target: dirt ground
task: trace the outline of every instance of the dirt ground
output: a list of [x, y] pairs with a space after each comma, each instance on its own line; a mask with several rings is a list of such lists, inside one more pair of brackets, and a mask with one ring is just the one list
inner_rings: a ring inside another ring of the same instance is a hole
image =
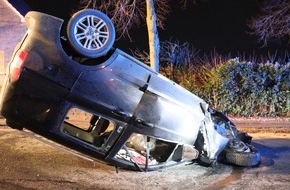
[[254, 137], [253, 145], [260, 151], [261, 155], [261, 159], [260, 164], [255, 167], [248, 168], [244, 168], [240, 176], [226, 185], [223, 189], [226, 190], [242, 189], [261, 190], [273, 190], [271, 189], [279, 190], [283, 190], [290, 189], [290, 168], [289, 170], [290, 162], [289, 158], [290, 156], [290, 133], [281, 133], [263, 132], [265, 133], [258, 132], [250, 134]]
[[260, 165], [252, 168], [235, 167], [219, 163], [212, 167], [205, 167], [195, 164], [178, 166], [152, 172], [139, 172], [126, 170], [114, 167], [81, 155], [74, 154], [74, 152], [69, 153], [53, 143], [48, 141], [45, 144], [40, 136], [36, 136], [27, 131], [23, 132], [11, 129], [5, 126], [0, 126], [0, 148], [1, 152], [0, 157], [1, 162], [0, 169], [0, 189], [57, 189], [113, 189], [117, 190], [136, 189], [140, 190], [145, 189], [167, 190], [176, 189], [279, 189], [290, 189], [290, 171], [288, 167], [290, 164], [290, 133], [260, 132], [251, 134], [254, 138], [254, 144], [261, 152], [262, 156]]
[[[0, 141], [1, 153], [0, 158], [2, 163], [0, 167], [0, 185], [1, 189], [150, 189], [174, 189], [178, 187], [178, 189], [186, 189], [197, 185], [206, 173], [213, 172], [212, 168], [208, 169], [197, 165], [179, 166], [154, 172], [139, 172], [120, 169], [116, 173], [116, 168], [105, 164], [76, 156], [63, 151], [54, 147], [52, 147], [21, 132], [7, 128], [0, 130]], [[226, 166], [217, 166], [219, 173], [226, 175], [230, 172], [231, 168]], [[214, 174], [211, 176], [214, 178]]]

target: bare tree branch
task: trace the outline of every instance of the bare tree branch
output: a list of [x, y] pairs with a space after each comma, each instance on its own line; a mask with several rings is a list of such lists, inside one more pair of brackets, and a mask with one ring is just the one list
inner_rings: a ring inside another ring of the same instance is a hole
[[261, 9], [262, 13], [258, 16], [250, 21], [249, 26], [253, 31], [251, 34], [258, 36], [258, 42], [262, 44], [262, 47], [266, 47], [271, 40], [276, 39], [283, 39], [288, 38], [289, 40], [290, 34], [290, 2], [287, 0], [269, 0], [264, 4], [262, 5]]
[[208, 0], [179, 0], [179, 4], [182, 9], [187, 9], [195, 5], [197, 5], [195, 4], [199, 1], [203, 1], [204, 2]]
[[189, 43], [186, 42], [182, 43], [177, 40], [173, 41], [174, 40], [170, 40], [161, 43], [160, 58], [163, 63], [169, 63], [175, 65], [186, 65], [191, 63], [199, 57], [198, 52], [199, 54], [199, 51], [191, 47]]
[[[146, 15], [146, 0], [109, 0], [105, 1], [99, 0], [80, 0], [80, 4], [83, 5], [83, 8], [88, 8], [97, 9], [109, 15], [117, 30], [121, 37], [127, 36], [131, 41], [129, 30], [134, 26], [140, 26], [145, 25]], [[157, 26], [163, 29], [165, 28], [165, 21], [170, 11], [169, 0], [155, 0], [155, 4], [154, 4], [157, 16]]]
[[[100, 10], [110, 16], [110, 17], [114, 24], [116, 29], [120, 35], [120, 37], [127, 36], [131, 40], [129, 32], [132, 26], [141, 25], [146, 23], [148, 32], [149, 51], [150, 61], [150, 65], [155, 71], [159, 72], [159, 62], [160, 46], [157, 26], [161, 28], [165, 28], [165, 21], [167, 17], [170, 12], [170, 0], [108, 0], [104, 1], [100, 0], [80, 0], [84, 7], [85, 8], [91, 8]], [[195, 2], [195, 0], [182, 0], [183, 3], [190, 1]]]

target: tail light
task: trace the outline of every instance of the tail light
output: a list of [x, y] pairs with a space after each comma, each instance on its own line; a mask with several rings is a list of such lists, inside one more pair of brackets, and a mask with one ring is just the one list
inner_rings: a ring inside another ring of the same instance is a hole
[[29, 54], [25, 51], [21, 51], [19, 55], [15, 57], [11, 64], [10, 65], [10, 73], [13, 78], [17, 80], [18, 78], [19, 80], [19, 77], [23, 69], [25, 61], [28, 55]]

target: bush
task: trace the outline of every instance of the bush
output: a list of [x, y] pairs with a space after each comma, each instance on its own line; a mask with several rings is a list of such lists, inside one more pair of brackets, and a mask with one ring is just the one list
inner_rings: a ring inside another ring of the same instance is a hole
[[[251, 60], [251, 62], [239, 61], [239, 59], [228, 59], [232, 55], [223, 56], [216, 52], [215, 50], [208, 55], [201, 56], [199, 51], [188, 44], [170, 40], [161, 43], [160, 54], [160, 72], [164, 75], [187, 89], [202, 98], [213, 107], [228, 114], [239, 116], [257, 116], [270, 117], [275, 116], [286, 117], [290, 117], [290, 56], [287, 51], [278, 55], [277, 50], [274, 55], [262, 56], [253, 55], [247, 58], [245, 54], [241, 55], [243, 60]], [[150, 59], [147, 53], [137, 53], [136, 56], [140, 59], [146, 62]], [[272, 60], [268, 62], [264, 60]]]
[[290, 86], [290, 63], [281, 65], [277, 63], [273, 64], [272, 63], [258, 64], [248, 62], [238, 62], [230, 61], [232, 64], [227, 64], [227, 68], [223, 74], [227, 76], [223, 82], [225, 83], [225, 88], [227, 92], [226, 100], [228, 104], [224, 109], [228, 112], [238, 115], [249, 116], [289, 116], [290, 110], [290, 96], [289, 92]]
[[162, 71], [170, 70], [170, 72], [164, 72], [167, 76], [190, 91], [204, 99], [213, 107], [229, 114], [240, 116], [263, 116], [267, 117], [272, 116], [281, 116], [285, 117], [290, 115], [290, 63], [284, 64], [273, 64], [268, 62], [259, 64], [248, 62], [239, 62], [236, 58], [223, 63], [219, 63], [198, 65], [194, 64], [176, 65], [169, 68], [163, 67]]

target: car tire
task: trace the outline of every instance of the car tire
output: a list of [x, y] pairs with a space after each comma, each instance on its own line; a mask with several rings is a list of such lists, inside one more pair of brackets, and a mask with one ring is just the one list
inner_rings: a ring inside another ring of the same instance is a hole
[[218, 161], [222, 163], [234, 165], [241, 166], [245, 167], [254, 166], [258, 164], [260, 160], [260, 152], [254, 147], [250, 145], [246, 145], [249, 147], [250, 151], [251, 152], [242, 152], [234, 150], [228, 147], [227, 147], [222, 151], [218, 157]]
[[82, 56], [89, 58], [97, 58], [102, 56], [106, 54], [113, 46], [115, 39], [115, 29], [113, 24], [109, 17], [103, 13], [99, 11], [92, 9], [84, 9], [76, 13], [69, 19], [66, 31], [69, 43], [74, 51]]

